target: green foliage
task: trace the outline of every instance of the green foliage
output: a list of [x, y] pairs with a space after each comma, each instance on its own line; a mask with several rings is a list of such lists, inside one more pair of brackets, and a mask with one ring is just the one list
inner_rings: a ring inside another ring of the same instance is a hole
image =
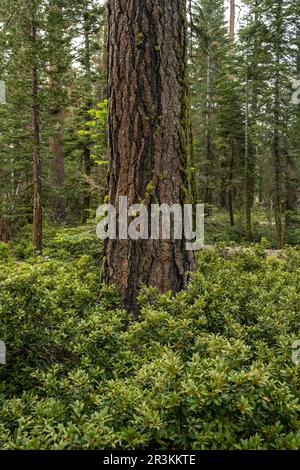
[[[220, 243], [244, 245], [246, 242], [248, 245], [245, 229], [245, 219], [244, 212], [240, 211], [236, 212], [235, 226], [231, 227], [228, 220], [228, 216], [225, 210], [221, 210], [214, 206], [210, 206], [210, 213], [205, 220], [205, 244], [212, 245]], [[276, 223], [269, 210], [267, 217], [265, 210], [257, 206], [253, 210], [252, 219], [253, 226], [252, 241], [258, 243], [264, 238], [268, 241], [268, 248], [276, 248], [276, 240], [274, 227]], [[300, 213], [298, 209], [293, 211], [286, 211], [285, 223], [286, 231], [285, 237], [287, 245], [296, 246], [300, 244]]]
[[101, 254], [102, 248], [101, 244], [95, 233], [95, 229], [94, 225], [85, 225], [87, 226], [74, 228], [73, 227], [62, 229], [52, 229], [52, 236], [48, 236], [45, 240], [45, 249], [44, 253], [47, 258], [68, 259], [77, 257], [83, 253], [87, 253], [94, 258], [95, 261], [99, 262]]
[[[252, 250], [227, 257], [216, 251], [199, 253], [196, 270], [187, 289], [173, 298], [170, 294], [158, 295], [154, 289], [144, 288], [140, 294], [141, 314], [138, 322], [134, 322], [120, 304], [111, 286], [103, 286], [99, 292], [98, 270], [92, 256], [73, 253], [67, 242], [71, 233], [51, 235], [61, 242], [66, 256], [61, 256], [61, 248], [56, 257], [16, 263], [12, 256], [0, 269], [0, 337], [7, 343], [8, 363], [0, 368], [0, 449], [126, 449], [154, 448], [219, 449], [300, 449], [299, 401], [300, 387], [299, 367], [293, 364], [291, 345], [300, 335], [299, 309], [300, 253], [298, 249], [288, 249], [281, 259], [266, 258], [260, 244]], [[51, 238], [48, 234], [48, 246], [51, 251]]]
[[10, 248], [8, 244], [3, 242], [0, 242], [0, 263], [2, 263], [7, 262], [10, 257]]
[[[6, 84], [7, 96], [6, 105], [0, 105], [0, 214], [10, 222], [13, 232], [24, 226], [31, 220], [33, 209], [31, 108], [32, 104], [32, 65], [35, 61], [38, 66], [38, 98], [41, 135], [42, 180], [43, 190], [42, 204], [45, 218], [70, 223], [81, 221], [83, 210], [88, 210], [83, 200], [86, 196], [88, 187], [91, 194], [90, 207], [97, 207], [99, 200], [99, 190], [89, 184], [95, 182], [104, 185], [106, 180], [92, 160], [87, 164], [92, 166], [87, 169], [83, 160], [84, 151], [90, 146], [89, 137], [78, 137], [78, 130], [94, 117], [87, 112], [106, 96], [101, 90], [104, 86], [106, 73], [105, 68], [102, 64], [105, 45], [103, 34], [106, 16], [104, 12], [105, 8], [96, 0], [37, 0], [33, 2], [2, 0], [0, 15], [0, 77]], [[103, 136], [93, 148], [95, 161], [106, 160], [106, 138], [103, 130]], [[30, 31], [31, 25], [31, 14], [34, 9], [37, 19], [37, 45], [33, 48]], [[90, 178], [88, 184], [85, 179], [86, 175]]]
[[97, 109], [91, 109], [87, 112], [93, 119], [85, 122], [85, 129], [79, 130], [78, 135], [83, 139], [88, 139], [92, 149], [92, 157], [98, 165], [104, 165], [109, 163], [107, 160], [99, 159], [99, 156], [106, 154], [107, 150], [107, 122], [108, 102], [109, 101], [105, 100], [97, 104]]
[[286, 242], [291, 245], [300, 245], [300, 210], [295, 211], [287, 211], [286, 214]]

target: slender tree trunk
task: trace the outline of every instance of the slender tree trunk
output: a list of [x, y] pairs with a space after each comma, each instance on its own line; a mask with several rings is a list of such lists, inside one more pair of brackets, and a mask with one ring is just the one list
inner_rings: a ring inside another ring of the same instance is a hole
[[[299, 146], [300, 142], [300, 138], [298, 134], [295, 141], [294, 137], [293, 147], [298, 149], [297, 155], [291, 155], [287, 153], [286, 160], [286, 200], [285, 204], [286, 206], [286, 210], [291, 212], [296, 210], [297, 206], [298, 196], [299, 179], [299, 175], [297, 171], [297, 162], [299, 155], [300, 150]], [[298, 40], [298, 47], [297, 51], [296, 64], [297, 80], [300, 80], [300, 26], [298, 22], [297, 34]], [[290, 218], [290, 214], [286, 214], [286, 226], [291, 223]], [[298, 121], [300, 124], [300, 104], [298, 104]], [[286, 142], [286, 148], [289, 146]]]
[[101, 48], [101, 53], [99, 57], [99, 75], [101, 78], [101, 88], [99, 94], [100, 102], [107, 98], [108, 91], [107, 90], [107, 52], [108, 32], [107, 9], [103, 12], [104, 23], [101, 28], [100, 38]]
[[[99, 55], [99, 68], [100, 86], [98, 90], [98, 99], [100, 103], [107, 99], [108, 92], [107, 89], [107, 50], [108, 32], [107, 11], [106, 7], [102, 13], [102, 18], [103, 23], [100, 30], [100, 46], [101, 52]], [[103, 202], [107, 196], [108, 188], [108, 167], [105, 165], [97, 165], [96, 172], [97, 170], [97, 179], [99, 182], [100, 189], [99, 192], [99, 198], [100, 202]]]
[[33, 243], [36, 252], [40, 254], [42, 251], [42, 193], [41, 170], [40, 143], [39, 109], [38, 98], [38, 82], [37, 59], [37, 27], [35, 14], [33, 11], [31, 25], [31, 35], [33, 55], [32, 68], [32, 120], [33, 142], [32, 154], [33, 164], [33, 177], [34, 197], [33, 220]]
[[62, 191], [64, 187], [65, 179], [65, 172], [64, 151], [62, 143], [63, 135], [63, 129], [59, 132], [56, 131], [55, 135], [51, 136], [49, 139], [49, 151], [51, 159], [50, 166], [51, 182], [54, 188], [55, 194], [51, 199], [51, 204], [55, 220], [63, 221], [65, 217], [65, 200]]
[[[253, 50], [250, 67], [248, 69], [249, 59], [249, 48], [250, 44], [247, 45], [246, 58], [247, 69], [246, 86], [246, 109], [245, 132], [245, 170], [244, 174], [245, 182], [245, 219], [246, 237], [248, 241], [252, 241], [252, 209], [254, 204], [255, 190], [255, 176], [257, 156], [257, 145], [253, 138], [255, 133], [254, 130], [256, 127], [258, 100], [258, 80], [257, 76], [258, 66], [258, 49], [259, 45], [256, 33], [253, 40]], [[256, 8], [254, 16], [254, 22], [256, 26], [258, 23], [258, 13]], [[255, 6], [258, 7], [258, 2], [255, 0]]]
[[[51, 117], [52, 133], [49, 138], [50, 167], [49, 166], [50, 179], [54, 193], [51, 197], [51, 205], [54, 218], [56, 220], [62, 221], [65, 217], [65, 199], [62, 193], [65, 182], [65, 167], [63, 142], [64, 130], [64, 111], [60, 106], [62, 105], [56, 105], [50, 113]], [[61, 86], [56, 80], [53, 80], [50, 76], [50, 83], [53, 95], [61, 96], [62, 91]]]
[[[232, 227], [235, 225], [234, 214], [234, 189], [233, 185], [234, 167], [235, 160], [234, 157], [234, 141], [232, 141], [230, 145], [229, 173], [229, 178], [227, 190], [227, 202], [229, 213], [230, 224]], [[229, 38], [232, 43], [234, 43], [235, 37], [235, 26], [236, 4], [236, 0], [230, 0], [230, 17], [229, 34]]]
[[236, 0], [230, 0], [230, 22], [229, 37], [232, 42], [235, 40], [235, 27], [236, 9]]
[[[83, 159], [84, 169], [85, 175], [87, 176], [87, 180], [85, 183], [83, 202], [82, 223], [84, 224], [87, 222], [91, 205], [91, 190], [90, 185], [88, 181], [91, 174], [92, 162], [91, 155], [91, 151], [89, 143], [87, 142], [84, 147]], [[84, 62], [85, 72], [89, 80], [91, 69], [91, 61], [90, 38], [90, 19], [88, 10], [86, 10], [84, 14], [84, 32], [85, 54]], [[87, 120], [89, 120], [88, 112], [91, 108], [92, 104], [90, 100], [86, 103]]]
[[11, 239], [11, 228], [9, 222], [5, 217], [1, 216], [0, 217], [0, 240], [1, 242], [8, 243]]
[[[109, 36], [108, 45], [109, 136], [110, 168], [109, 202], [117, 208], [117, 219], [119, 215], [118, 201], [120, 196], [128, 196], [128, 206], [143, 201], [146, 206], [157, 203], [180, 204], [190, 201], [187, 165], [188, 157], [188, 135], [189, 115], [186, 79], [186, 0], [175, 0], [164, 2], [153, 0], [127, 2], [126, 0], [109, 0], [108, 5]], [[155, 286], [162, 292], [170, 291], [177, 292], [186, 286], [188, 274], [194, 267], [194, 256], [185, 248], [185, 240], [122, 240], [118, 238], [106, 242], [105, 253], [104, 280], [115, 284], [125, 305], [136, 315], [138, 310], [136, 297], [142, 284]]]
[[[282, 209], [282, 179], [281, 174], [282, 168], [280, 147], [279, 132], [279, 114], [277, 109], [274, 116], [275, 118], [274, 124], [273, 143], [273, 154], [274, 176], [274, 180], [273, 201], [275, 220], [276, 228], [277, 248], [281, 249], [283, 245], [283, 232]], [[275, 107], [279, 107], [279, 87], [276, 83], [276, 92]]]
[[[272, 150], [274, 173], [273, 201], [275, 220], [277, 245], [278, 249], [282, 249], [284, 242], [283, 224], [282, 183], [282, 160], [280, 144], [280, 68], [280, 43], [275, 44], [276, 50], [276, 63], [274, 91], [274, 112], [273, 135]], [[277, 14], [278, 28], [277, 32], [280, 33], [282, 12], [282, 1], [279, 0]], [[278, 39], [280, 38], [280, 34], [278, 34]]]
[[49, 5], [50, 9], [50, 15], [49, 22], [53, 21], [53, 26], [50, 30], [50, 45], [53, 49], [49, 67], [49, 74], [50, 92], [52, 108], [50, 111], [51, 129], [51, 135], [49, 139], [50, 167], [50, 180], [53, 187], [53, 194], [51, 197], [51, 205], [54, 219], [61, 221], [65, 219], [65, 199], [63, 194], [63, 190], [65, 182], [65, 167], [63, 142], [64, 132], [65, 111], [63, 103], [64, 87], [63, 81], [66, 75], [61, 71], [65, 65], [65, 58], [63, 52], [67, 53], [62, 41], [63, 33], [63, 19], [62, 2], [59, 0], [52, 0]]
[[84, 150], [83, 156], [83, 160], [84, 172], [87, 178], [87, 180], [85, 184], [85, 189], [83, 197], [83, 206], [82, 223], [84, 224], [88, 221], [89, 210], [91, 206], [91, 190], [89, 181], [91, 174], [92, 163], [91, 160], [91, 153], [90, 149], [88, 145], [85, 145]]
[[[259, 198], [261, 193], [260, 184], [261, 175], [258, 174], [258, 178], [256, 178], [256, 174], [258, 158], [257, 131], [258, 107], [259, 85], [259, 75], [258, 77], [259, 61], [258, 57], [259, 51], [259, 40], [255, 33], [254, 42], [254, 47], [253, 56], [254, 58], [251, 70], [252, 81], [248, 80], [249, 103], [248, 114], [249, 132], [248, 130], [249, 140], [248, 144], [249, 146], [249, 190], [251, 198], [251, 210], [255, 202], [255, 196], [256, 180], [258, 180], [259, 194]], [[257, 24], [259, 19], [258, 13], [255, 11], [255, 24]], [[258, 2], [256, 1], [256, 7], [258, 6]], [[251, 116], [249, 115], [251, 110]], [[252, 226], [251, 231], [252, 233]]]
[[205, 174], [205, 185], [204, 202], [208, 204], [212, 204], [211, 171], [212, 162], [211, 145], [211, 52], [209, 47], [207, 58], [206, 84], [206, 115], [205, 119], [206, 123], [205, 128], [205, 166], [204, 170]]
[[[187, 148], [187, 164], [188, 188], [188, 192], [191, 198], [191, 201], [195, 204], [198, 199], [198, 194], [196, 178], [196, 162], [194, 142], [193, 131], [193, 125], [191, 105], [191, 98], [188, 80], [185, 80], [187, 103], [188, 108], [186, 112], [187, 112]], [[189, 0], [188, 5], [188, 12], [190, 24], [189, 28], [190, 30], [190, 37], [186, 40], [189, 44], [189, 48], [188, 57], [186, 57], [186, 61], [189, 59], [193, 60], [193, 41], [192, 39], [194, 27], [193, 20], [193, 15], [192, 0]]]
[[249, 125], [249, 80], [247, 76], [246, 83], [246, 110], [245, 133], [245, 208], [246, 230], [246, 236], [248, 241], [251, 241], [252, 237], [252, 193], [251, 189], [252, 183], [251, 167], [250, 160], [250, 148]]
[[227, 195], [228, 201], [227, 199], [229, 213], [230, 223], [230, 224], [233, 228], [235, 224], [234, 215], [234, 185], [233, 181], [234, 177], [234, 144], [232, 141], [231, 146], [230, 153], [229, 174], [229, 178], [227, 191]]

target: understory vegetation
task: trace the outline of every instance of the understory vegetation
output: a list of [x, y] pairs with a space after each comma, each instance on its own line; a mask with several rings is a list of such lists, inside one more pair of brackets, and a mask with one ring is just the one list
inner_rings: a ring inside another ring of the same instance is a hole
[[[125, 456], [127, 450], [300, 450], [300, 0], [0, 0], [0, 450], [121, 450]], [[202, 251], [190, 250], [201, 237], [200, 217], [204, 205], [205, 243]]]
[[266, 257], [263, 244], [259, 244], [230, 256], [220, 245], [210, 252], [198, 252], [197, 271], [192, 276], [187, 290], [174, 297], [168, 294], [160, 295], [153, 289], [144, 288], [139, 297], [141, 311], [139, 321], [132, 321], [130, 314], [121, 306], [113, 288], [99, 284], [99, 263], [101, 247], [87, 227], [60, 230], [52, 228], [45, 235], [45, 248], [43, 257], [31, 259], [24, 241], [0, 245], [0, 336], [7, 344], [7, 366], [0, 366], [0, 449], [138, 449], [142, 448], [175, 449], [300, 449], [300, 384], [299, 367], [292, 362], [292, 343], [300, 338], [300, 248], [287, 248], [280, 257]]
[[[243, 211], [239, 210], [236, 214], [236, 224], [231, 228], [227, 212], [214, 206], [208, 209], [208, 214], [205, 221], [205, 243], [213, 245], [219, 243], [242, 245], [249, 245], [245, 228], [245, 217]], [[271, 212], [259, 207], [254, 207], [252, 216], [253, 224], [252, 241], [258, 243], [263, 239], [265, 239], [267, 247], [277, 249], [275, 229], [275, 220]], [[287, 245], [296, 246], [300, 244], [300, 209], [292, 211], [286, 212], [285, 221], [285, 237]]]

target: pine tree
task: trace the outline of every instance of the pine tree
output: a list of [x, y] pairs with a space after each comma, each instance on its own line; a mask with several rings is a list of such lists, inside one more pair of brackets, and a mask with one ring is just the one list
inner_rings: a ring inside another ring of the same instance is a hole
[[202, 1], [193, 4], [192, 15], [192, 24], [190, 69], [194, 135], [198, 170], [197, 175], [199, 196], [206, 204], [208, 211], [210, 205], [215, 204], [218, 198], [217, 193], [220, 180], [218, 169], [220, 164], [218, 144], [219, 138], [217, 125], [219, 106], [218, 102], [219, 96], [219, 84], [224, 80], [229, 44], [225, 25], [224, 12], [224, 0]]
[[52, 216], [55, 221], [63, 221], [65, 217], [65, 204], [64, 187], [65, 181], [64, 138], [66, 113], [69, 105], [68, 98], [68, 86], [70, 82], [71, 54], [71, 44], [72, 34], [67, 30], [70, 23], [67, 8], [68, 2], [60, 0], [49, 0], [47, 5], [45, 26], [46, 32], [46, 46], [47, 70], [49, 85], [48, 91], [47, 110], [49, 117], [44, 115], [43, 117], [48, 119], [47, 127], [49, 128], [49, 182], [52, 191], [49, 197], [50, 201]]

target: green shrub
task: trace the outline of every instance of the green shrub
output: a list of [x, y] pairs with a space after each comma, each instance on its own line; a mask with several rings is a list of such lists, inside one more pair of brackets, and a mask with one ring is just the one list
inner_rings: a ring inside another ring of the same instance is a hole
[[102, 247], [100, 240], [96, 237], [95, 228], [94, 226], [85, 226], [83, 227], [73, 228], [57, 229], [53, 235], [48, 237], [45, 242], [45, 246], [44, 255], [52, 258], [65, 259], [75, 258], [82, 255], [82, 253], [87, 253], [99, 262], [100, 260]]
[[[46, 260], [51, 259], [66, 260], [78, 258], [83, 254], [87, 254], [91, 256], [99, 263], [101, 258], [102, 246], [101, 242], [96, 236], [95, 225], [88, 225], [80, 227], [71, 227], [63, 228], [59, 226], [45, 227], [43, 235], [43, 256]], [[28, 225], [23, 228], [19, 235], [11, 244], [6, 246], [6, 251], [17, 260], [27, 260], [33, 258], [34, 252], [32, 242], [32, 226]], [[0, 260], [1, 258], [1, 251], [5, 249], [0, 244]]]
[[6, 243], [0, 241], [0, 265], [6, 262], [10, 259], [11, 255], [10, 249], [10, 245]]
[[199, 253], [196, 270], [187, 289], [174, 297], [170, 294], [158, 295], [154, 289], [144, 288], [140, 294], [141, 314], [138, 322], [133, 322], [128, 314], [120, 305], [113, 289], [107, 285], [99, 291], [99, 271], [92, 256], [37, 260], [34, 264], [27, 262], [0, 266], [0, 338], [7, 342], [8, 364], [0, 367], [0, 449], [139, 449], [144, 448], [175, 449], [300, 449], [300, 383], [299, 368], [291, 360], [293, 342], [300, 338], [300, 251], [289, 248], [281, 259], [266, 258], [260, 246], [253, 251], [240, 253], [229, 257], [217, 251]]

